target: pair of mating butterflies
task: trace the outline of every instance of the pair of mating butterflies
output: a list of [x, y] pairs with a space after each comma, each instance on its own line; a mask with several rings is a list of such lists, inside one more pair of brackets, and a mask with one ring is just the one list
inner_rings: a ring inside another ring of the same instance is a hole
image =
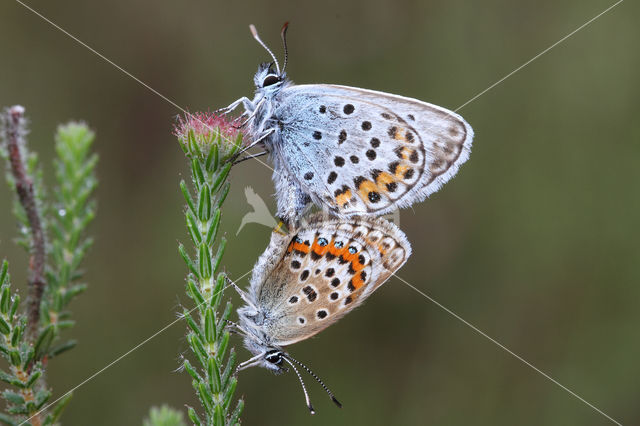
[[[254, 78], [256, 92], [253, 100], [243, 97], [226, 108], [227, 113], [243, 104], [248, 134], [254, 141], [249, 147], [263, 145], [273, 162], [279, 216], [296, 230], [286, 235], [274, 232], [269, 246], [255, 266], [248, 294], [236, 287], [246, 304], [238, 310], [239, 322], [236, 326], [244, 336], [244, 344], [254, 356], [240, 365], [240, 369], [258, 365], [279, 372], [286, 371], [288, 365], [294, 369], [302, 385], [308, 408], [313, 411], [304, 383], [294, 363], [303, 368], [319, 381], [335, 402], [340, 405], [325, 385], [303, 364], [292, 357], [281, 348], [315, 335], [360, 304], [404, 264], [411, 253], [410, 243], [400, 229], [377, 216], [422, 200], [446, 183], [469, 156], [474, 131], [461, 116], [443, 108], [417, 100], [385, 93], [350, 87], [324, 84], [294, 85], [285, 75], [287, 59], [286, 24], [281, 32], [285, 50], [285, 60], [282, 70], [270, 49], [260, 40], [254, 26], [250, 27], [254, 37], [272, 56], [273, 64], [261, 64]], [[315, 214], [302, 226], [300, 220], [307, 206], [313, 202], [337, 218], [327, 219]]]

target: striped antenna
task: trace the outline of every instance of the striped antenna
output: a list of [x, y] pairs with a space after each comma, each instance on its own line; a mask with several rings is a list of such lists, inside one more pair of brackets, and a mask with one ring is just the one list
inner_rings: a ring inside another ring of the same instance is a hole
[[267, 50], [267, 51], [271, 56], [275, 63], [278, 74], [279, 76], [281, 73], [280, 68], [276, 57], [273, 53], [260, 38], [254, 25], [252, 23], [249, 27], [252, 34], [254, 38], [263, 48]]

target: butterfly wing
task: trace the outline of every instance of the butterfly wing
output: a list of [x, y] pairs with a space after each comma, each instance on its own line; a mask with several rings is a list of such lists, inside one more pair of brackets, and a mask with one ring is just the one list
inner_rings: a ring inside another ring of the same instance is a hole
[[280, 146], [276, 147], [275, 153], [290, 173], [317, 204], [329, 207], [333, 213], [339, 216], [370, 214], [380, 215], [400, 207], [407, 207], [436, 191], [456, 173], [461, 164], [468, 160], [474, 132], [465, 120], [457, 114], [443, 108], [414, 99], [375, 91], [336, 85], [292, 85], [283, 90], [275, 114], [280, 123]]
[[382, 219], [366, 219], [356, 218], [348, 220], [323, 219], [321, 215], [315, 215], [298, 230], [296, 235], [289, 235], [284, 241], [282, 236], [274, 234], [269, 255], [263, 256], [256, 266], [252, 280], [251, 295], [259, 312], [264, 313], [264, 328], [272, 343], [281, 346], [288, 345], [307, 338], [321, 331], [359, 305], [405, 263], [411, 253], [411, 249], [406, 237], [398, 227]]

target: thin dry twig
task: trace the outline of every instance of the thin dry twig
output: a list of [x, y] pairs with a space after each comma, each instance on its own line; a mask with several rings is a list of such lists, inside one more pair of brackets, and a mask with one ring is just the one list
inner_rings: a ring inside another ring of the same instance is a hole
[[46, 285], [46, 281], [44, 273], [46, 259], [45, 250], [45, 236], [33, 186], [33, 181], [26, 171], [22, 149], [25, 145], [26, 125], [23, 106], [16, 105], [7, 109], [5, 113], [5, 135], [7, 143], [7, 150], [12, 174], [15, 180], [15, 187], [20, 203], [24, 209], [30, 226], [31, 240], [31, 246], [29, 264], [30, 275], [28, 283], [29, 292], [27, 305], [28, 315], [28, 333], [32, 340], [37, 339], [40, 316], [40, 307], [42, 298]]

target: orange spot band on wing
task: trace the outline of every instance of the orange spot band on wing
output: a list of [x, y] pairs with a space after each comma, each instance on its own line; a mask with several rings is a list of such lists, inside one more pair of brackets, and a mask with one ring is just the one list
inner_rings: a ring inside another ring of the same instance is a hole
[[306, 245], [303, 243], [298, 243], [294, 241], [292, 244], [294, 250], [301, 251], [299, 252], [307, 253], [310, 251], [310, 247]]
[[385, 194], [389, 192], [387, 188], [387, 185], [396, 181], [395, 177], [392, 175], [386, 172], [382, 172], [377, 176], [376, 180], [377, 188], [378, 192], [385, 193]]
[[364, 285], [364, 281], [361, 277], [359, 273], [357, 274], [356, 274], [351, 278], [351, 282], [355, 288], [357, 290]]
[[403, 147], [400, 152], [401, 155], [403, 160], [408, 161], [409, 161], [410, 157], [414, 152], [414, 150], [406, 147]]
[[351, 265], [352, 269], [356, 271], [357, 272], [363, 269], [365, 265], [359, 263], [359, 261], [355, 260], [357, 261], [352, 262]]
[[322, 256], [329, 250], [330, 246], [329, 244], [324, 246], [320, 246], [318, 243], [318, 238], [316, 237], [311, 247], [311, 250], [317, 255]]
[[405, 136], [406, 132], [406, 129], [404, 128], [400, 128], [396, 130], [394, 137], [395, 140], [402, 141], [406, 142], [407, 140]]
[[357, 259], [357, 252], [356, 254], [352, 254], [347, 250], [346, 252], [342, 254], [343, 259], [349, 262], [353, 265]]
[[395, 177], [400, 180], [402, 180], [404, 177], [405, 172], [410, 168], [409, 166], [402, 164], [401, 164], [397, 166], [395, 172]]
[[340, 256], [341, 255], [346, 251], [346, 247], [339, 248], [335, 247], [333, 240], [329, 245], [329, 249], [328, 250], [330, 254], [336, 257]]
[[378, 244], [377, 247], [382, 256], [386, 255], [387, 250], [384, 248], [382, 244]]
[[336, 203], [342, 208], [351, 198], [352, 194], [350, 189], [335, 197]]
[[373, 191], [377, 191], [378, 189], [376, 185], [373, 181], [367, 180], [365, 180], [365, 181], [361, 183], [358, 190], [360, 198], [365, 201], [368, 202], [369, 198], [368, 199], [368, 194]]

